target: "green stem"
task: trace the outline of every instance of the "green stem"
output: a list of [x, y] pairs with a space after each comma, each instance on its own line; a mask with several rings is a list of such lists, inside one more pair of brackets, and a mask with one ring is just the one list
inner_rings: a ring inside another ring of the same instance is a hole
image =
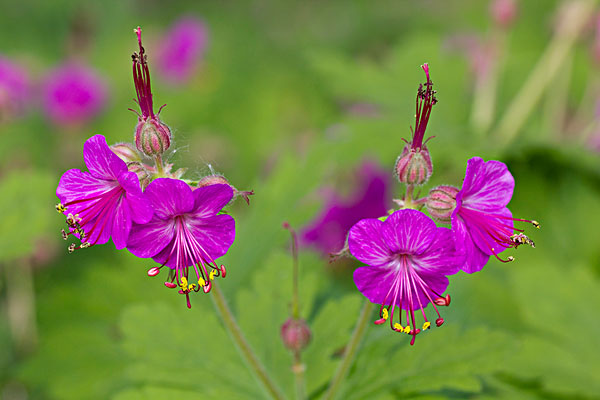
[[361, 342], [366, 332], [367, 324], [371, 316], [374, 306], [369, 300], [366, 300], [360, 313], [350, 340], [345, 348], [344, 355], [333, 378], [330, 383], [329, 387], [322, 400], [333, 400], [335, 397], [342, 383], [346, 378], [348, 371], [354, 360]]
[[292, 365], [292, 370], [294, 374], [295, 379], [296, 399], [298, 400], [302, 400], [306, 399], [305, 384], [305, 377], [304, 379], [306, 367], [301, 361], [300, 352], [295, 353], [295, 361], [293, 367]]
[[6, 275], [6, 303], [7, 317], [15, 348], [19, 355], [24, 355], [32, 353], [34, 351], [38, 341], [37, 327], [35, 316], [35, 302], [34, 279], [31, 265], [28, 261], [24, 261], [19, 265], [17, 264], [11, 267], [4, 265], [4, 271]]
[[593, 11], [596, 0], [582, 0], [569, 2], [566, 10], [561, 16], [561, 21], [556, 33], [518, 93], [509, 106], [492, 135], [499, 143], [506, 145], [515, 139], [534, 107], [540, 99], [543, 93], [555, 78], [565, 60]]
[[560, 72], [552, 87], [553, 95], [545, 98], [542, 127], [541, 131], [546, 137], [548, 141], [554, 140], [559, 144], [567, 135], [566, 126], [568, 106], [568, 95], [571, 75], [573, 62], [573, 54], [571, 52], [564, 62], [560, 69]]
[[221, 316], [226, 329], [246, 363], [257, 379], [261, 382], [265, 389], [269, 394], [272, 399], [283, 400], [284, 397], [280, 390], [268, 374], [265, 368], [256, 355], [245, 338], [230, 309], [227, 304], [223, 294], [218, 285], [213, 280], [212, 285], [212, 295], [210, 296], [217, 310]]
[[161, 155], [157, 155], [155, 158], [155, 164], [157, 172], [157, 177], [164, 177], [164, 168], [163, 164], [162, 157]]
[[499, 73], [502, 67], [506, 44], [506, 32], [502, 29], [496, 28], [491, 32], [489, 42], [485, 45], [490, 48], [484, 51], [491, 51], [492, 60], [488, 60], [489, 64], [488, 70], [476, 79], [474, 90], [473, 103], [470, 120], [471, 125], [477, 133], [482, 136], [487, 133], [494, 119]]

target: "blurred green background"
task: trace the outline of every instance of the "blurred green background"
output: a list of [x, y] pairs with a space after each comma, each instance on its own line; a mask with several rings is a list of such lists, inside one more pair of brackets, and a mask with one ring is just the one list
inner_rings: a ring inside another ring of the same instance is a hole
[[[288, 234], [280, 227], [285, 219], [298, 229], [312, 220], [324, 204], [317, 191], [326, 184], [348, 194], [354, 189], [349, 174], [367, 157], [391, 170], [414, 121], [415, 90], [424, 77], [419, 65], [428, 61], [439, 98], [427, 131], [435, 170], [429, 186], [460, 183], [468, 158], [475, 156], [506, 161], [517, 183], [510, 207], [515, 217], [538, 219], [543, 229], [529, 232], [537, 247], [513, 251], [516, 261], [505, 265], [493, 259], [480, 273], [451, 276], [452, 305], [444, 312], [445, 326], [420, 335], [415, 346], [386, 328], [371, 326], [340, 399], [441, 398], [600, 399], [600, 234], [600, 151], [593, 139], [600, 134], [597, 105], [600, 98], [599, 58], [595, 51], [599, 10], [594, 1], [518, 1], [515, 20], [501, 27], [485, 1], [232, 1], [210, 2], [112, 1], [94, 2], [25, 0], [0, 4], [0, 54], [26, 65], [34, 81], [68, 57], [82, 59], [108, 79], [110, 94], [105, 111], [87, 123], [69, 127], [52, 125], [43, 115], [34, 95], [27, 114], [3, 121], [0, 126], [0, 393], [2, 399], [160, 399], [202, 395], [204, 399], [259, 398], [263, 396], [217, 319], [208, 296], [195, 296], [188, 311], [182, 299], [145, 274], [154, 263], [114, 250], [112, 243], [69, 254], [59, 232], [65, 220], [54, 211], [56, 182], [67, 168], [84, 168], [81, 151], [85, 139], [99, 132], [111, 143], [132, 140], [135, 123], [130, 55], [137, 45], [132, 29], [141, 24], [152, 73], [155, 104], [167, 104], [160, 117], [175, 130], [170, 160], [197, 178], [213, 169], [226, 175], [235, 187], [256, 191], [249, 207], [238, 201], [231, 210], [237, 221], [237, 238], [224, 262], [229, 270], [221, 285], [256, 351], [287, 394], [293, 393], [290, 355], [279, 342], [279, 327], [287, 319], [291, 280]], [[325, 389], [363, 301], [350, 280], [353, 265], [336, 268], [307, 248], [300, 253], [302, 310], [315, 336], [305, 355], [309, 396], [316, 399]], [[201, 18], [208, 28], [208, 47], [195, 75], [186, 85], [172, 86], [152, 72], [153, 49], [167, 27], [184, 14]]]

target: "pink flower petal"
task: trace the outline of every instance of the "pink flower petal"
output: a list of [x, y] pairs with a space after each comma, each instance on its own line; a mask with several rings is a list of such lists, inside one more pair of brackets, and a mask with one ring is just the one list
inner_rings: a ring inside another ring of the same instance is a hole
[[150, 222], [143, 224], [134, 224], [130, 232], [127, 242], [127, 248], [130, 252], [138, 257], [143, 258], [153, 257], [167, 247], [174, 237], [175, 233], [175, 223], [171, 220], [167, 221], [160, 219], [155, 215]]
[[126, 191], [126, 199], [129, 206], [129, 210], [132, 220], [139, 224], [144, 224], [151, 220], [154, 212], [150, 202], [146, 196], [141, 190], [139, 183], [139, 180], [136, 174], [132, 172], [124, 172], [119, 177], [119, 182]]
[[151, 182], [144, 192], [146, 196], [150, 201], [154, 208], [155, 215], [162, 219], [170, 218], [178, 214], [185, 214], [193, 211], [194, 207], [194, 197], [191, 188], [184, 182], [180, 180], [167, 178], [158, 178]]
[[509, 203], [513, 193], [514, 187], [514, 179], [504, 163], [498, 161], [492, 160], [485, 162], [480, 157], [475, 157], [468, 160], [463, 186], [460, 192], [460, 198], [463, 206], [481, 210], [494, 210], [498, 208], [504, 207]]
[[220, 211], [224, 206], [230, 202], [233, 197], [233, 190], [229, 185], [223, 184], [216, 184], [198, 188], [193, 191], [194, 201], [194, 214], [196, 218], [201, 218], [214, 215]]
[[377, 219], [363, 219], [357, 223], [350, 229], [348, 239], [349, 250], [355, 258], [364, 263], [373, 266], [380, 266], [389, 263], [392, 257], [391, 251], [381, 235], [381, 231], [383, 223]]
[[[118, 186], [117, 182], [108, 181], [93, 176], [87, 172], [83, 172], [77, 169], [72, 169], [65, 172], [61, 177], [56, 192], [56, 194], [62, 203], [67, 203], [76, 200], [88, 199], [97, 197], [113, 189]], [[82, 205], [74, 205], [69, 207], [67, 211], [75, 214]]]
[[395, 211], [382, 225], [382, 235], [390, 250], [395, 253], [406, 254], [419, 254], [427, 250], [430, 246], [435, 235], [437, 227], [433, 221], [420, 211], [408, 209]]
[[447, 275], [452, 275], [458, 272], [464, 261], [464, 255], [455, 253], [454, 237], [451, 230], [447, 228], [440, 227], [436, 229], [435, 236], [428, 250], [420, 255], [414, 255], [411, 258], [416, 270], [421, 274], [431, 274], [433, 273]]
[[201, 253], [206, 254], [214, 260], [224, 255], [228, 250], [232, 244], [235, 238], [235, 220], [229, 215], [222, 214], [204, 218], [190, 218], [186, 219], [187, 225], [197, 242], [201, 248]]
[[116, 249], [122, 249], [126, 247], [128, 237], [130, 233], [132, 222], [128, 204], [125, 197], [122, 197], [119, 201], [114, 211], [114, 216], [112, 230], [112, 239]]
[[84, 158], [87, 168], [94, 177], [109, 180], [116, 180], [121, 173], [127, 171], [127, 165], [117, 155], [112, 152], [107, 144], [105, 137], [101, 135], [94, 135], [84, 143]]

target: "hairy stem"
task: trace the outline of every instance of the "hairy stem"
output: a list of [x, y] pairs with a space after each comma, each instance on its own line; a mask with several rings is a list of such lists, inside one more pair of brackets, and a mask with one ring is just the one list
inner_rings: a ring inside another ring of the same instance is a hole
[[157, 155], [155, 158], [155, 164], [157, 173], [157, 177], [164, 177], [164, 168], [163, 164], [162, 157], [161, 155]]
[[255, 376], [272, 399], [283, 400], [284, 397], [280, 390], [268, 374], [265, 368], [252, 349], [243, 334], [235, 318], [227, 304], [223, 294], [219, 286], [213, 280], [212, 287], [212, 295], [210, 296], [218, 312], [221, 316], [225, 327], [247, 365]]
[[343, 358], [340, 363], [330, 384], [322, 400], [333, 400], [335, 397], [343, 381], [344, 381], [357, 353], [360, 344], [366, 332], [366, 327], [372, 313], [374, 306], [369, 300], [366, 300], [360, 313], [351, 337], [345, 349]]

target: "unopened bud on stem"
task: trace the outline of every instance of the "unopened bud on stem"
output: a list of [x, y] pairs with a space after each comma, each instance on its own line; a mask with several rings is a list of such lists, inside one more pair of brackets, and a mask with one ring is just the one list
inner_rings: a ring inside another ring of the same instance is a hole
[[452, 214], [456, 207], [456, 196], [459, 191], [459, 189], [455, 187], [447, 185], [442, 185], [432, 189], [427, 197], [426, 206], [428, 211], [433, 218], [441, 222], [450, 222]]
[[400, 182], [411, 185], [421, 185], [427, 182], [432, 173], [433, 168], [429, 152], [426, 146], [424, 145], [420, 148], [412, 148], [411, 144], [407, 144], [404, 148], [402, 153], [396, 162], [395, 171]]
[[281, 327], [281, 338], [286, 348], [293, 351], [302, 351], [309, 343], [311, 339], [311, 332], [308, 326], [304, 320], [290, 317]]

